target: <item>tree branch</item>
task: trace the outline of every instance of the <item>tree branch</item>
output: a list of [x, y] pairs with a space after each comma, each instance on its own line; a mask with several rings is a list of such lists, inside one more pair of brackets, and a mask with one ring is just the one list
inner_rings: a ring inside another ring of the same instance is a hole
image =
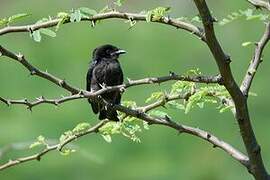
[[270, 11], [270, 5], [269, 1], [259, 0], [246, 0], [257, 8], [261, 9], [262, 8], [266, 9]]
[[194, 0], [202, 20], [204, 27], [205, 32], [206, 42], [214, 57], [219, 69], [221, 76], [222, 76], [224, 85], [229, 92], [232, 98], [235, 105], [236, 113], [236, 118], [238, 122], [240, 129], [241, 135], [250, 160], [250, 167], [249, 172], [258, 180], [266, 180], [270, 179], [268, 174], [266, 170], [262, 159], [260, 147], [257, 141], [251, 124], [248, 110], [247, 101], [246, 97], [244, 96], [239, 87], [235, 81], [230, 68], [230, 60], [229, 56], [225, 54], [220, 45], [215, 35], [213, 23], [216, 20], [212, 17], [205, 0]]
[[22, 64], [25, 68], [27, 68], [31, 75], [35, 75], [42, 78], [46, 79], [63, 88], [67, 90], [73, 94], [79, 93], [80, 90], [72, 87], [64, 80], [58, 78], [52, 75], [47, 72], [42, 71], [35, 67], [27, 61], [23, 55], [19, 53], [20, 54], [16, 54], [6, 49], [0, 45], [0, 56], [5, 56], [17, 61], [18, 62]]
[[[113, 18], [132, 20], [141, 21], [146, 21], [147, 17], [147, 15], [132, 13], [125, 13], [114, 11], [110, 11], [112, 12], [102, 13], [86, 18], [82, 18], [82, 21], [90, 21], [94, 22], [98, 20], [101, 20]], [[195, 35], [199, 38], [204, 41], [205, 40], [202, 29], [194, 25], [175, 19], [167, 17], [162, 17], [161, 19], [157, 20], [152, 20], [152, 22], [155, 22], [172, 26], [181, 29], [185, 30]], [[22, 26], [10, 26], [0, 29], [0, 35], [3, 35], [8, 33], [19, 32], [32, 32], [41, 28], [47, 28], [55, 26], [63, 19], [58, 18], [56, 19], [50, 20], [46, 22], [38, 24], [34, 24]], [[70, 20], [66, 20], [65, 23], [70, 23]]]
[[95, 100], [97, 96], [107, 92], [124, 89], [134, 86], [142, 85], [147, 84], [158, 84], [169, 81], [174, 80], [187, 81], [201, 83], [215, 83], [222, 84], [222, 79], [220, 75], [212, 76], [200, 76], [202, 75], [194, 76], [190, 76], [178, 75], [171, 72], [169, 76], [155, 77], [147, 78], [136, 80], [130, 80], [125, 84], [119, 85], [117, 86], [105, 87], [98, 91], [94, 92], [88, 92], [82, 89], [77, 88], [72, 86], [65, 81], [47, 72], [42, 71], [28, 62], [26, 58], [23, 55], [14, 53], [1, 46], [0, 47], [0, 53], [4, 56], [8, 57], [20, 63], [29, 70], [31, 75], [35, 75], [39, 77], [43, 78], [57, 85], [58, 86], [63, 88], [72, 93], [72, 95], [64, 97], [57, 99], [48, 99], [42, 96], [36, 99], [36, 101], [30, 102], [26, 99], [18, 100], [11, 100], [0, 97], [0, 101], [1, 101], [8, 105], [13, 104], [20, 104], [27, 105], [29, 109], [40, 104], [44, 104], [44, 103], [56, 105], [75, 99], [88, 98]]
[[[163, 118], [151, 117], [145, 113], [143, 113], [164, 105], [164, 101], [158, 101], [144, 107], [140, 107], [136, 109], [132, 109], [119, 105], [114, 105], [112, 108], [127, 114], [128, 116], [132, 116], [143, 120], [147, 122], [151, 125], [156, 124], [163, 125], [174, 129], [182, 133], [186, 133], [202, 139], [210, 143], [215, 147], [218, 147], [223, 150], [239, 162], [249, 169], [250, 166], [248, 157], [233, 147], [229, 144], [219, 139], [215, 136], [206, 131], [188, 126], [179, 124], [173, 121], [168, 117]], [[27, 157], [19, 158], [15, 160], [11, 160], [8, 162], [0, 166], [0, 171], [10, 167], [34, 160], [40, 160], [42, 156], [43, 156], [49, 152], [55, 150], [59, 150], [61, 151], [64, 146], [73, 141], [85, 135], [98, 132], [98, 129], [109, 121], [105, 120], [90, 128], [86, 131], [82, 133], [76, 134], [66, 139], [63, 143], [45, 147], [41, 152]], [[170, 96], [172, 97], [167, 97], [167, 102], [179, 98], [179, 97], [175, 96]], [[187, 94], [181, 97], [182, 98], [187, 98], [191, 95]], [[105, 100], [104, 103], [108, 103]]]
[[[73, 95], [56, 100], [50, 100], [43, 97], [38, 98], [37, 101], [31, 103], [26, 100], [7, 100], [1, 97], [0, 100], [7, 104], [22, 104], [26, 105], [31, 108], [36, 105], [44, 103], [48, 103], [56, 105], [67, 101], [82, 98], [93, 98], [105, 92], [116, 90], [122, 88], [127, 88], [132, 86], [144, 84], [161, 83], [170, 80], [182, 80], [195, 82], [210, 83], [222, 83], [222, 80], [220, 76], [206, 77], [202, 76], [190, 77], [181, 76], [171, 73], [170, 75], [158, 78], [147, 78], [139, 80], [130, 80], [127, 84], [111, 87], [106, 87], [98, 91], [93, 93], [80, 90], [64, 82], [65, 86], [59, 86], [73, 93], [78, 91], [78, 94], [73, 94]], [[234, 158], [247, 167], [249, 167], [248, 162], [248, 158], [230, 145], [220, 140], [214, 136], [207, 132], [200, 129], [178, 124], [171, 120], [167, 118], [163, 119], [158, 118], [154, 118], [146, 114], [141, 111], [142, 110], [146, 112], [157, 107], [161, 106], [165, 102], [159, 101], [158, 102], [148, 105], [147, 106], [137, 110], [133, 110], [119, 105], [114, 105], [115, 109], [125, 113], [130, 116], [133, 116], [138, 118], [144, 120], [150, 124], [161, 124], [176, 129], [177, 131], [187, 133], [201, 138], [211, 143], [216, 147], [219, 147], [229, 154]], [[33, 68], [37, 73], [33, 73], [38, 76], [46, 79], [58, 85], [62, 80], [49, 74], [39, 70], [35, 67], [30, 64], [22, 55], [17, 55], [11, 52], [0, 46], [0, 51], [3, 55], [11, 58], [19, 62], [31, 72], [32, 72]], [[42, 156], [50, 151], [57, 149], [60, 145], [56, 145], [47, 147], [41, 152], [31, 156], [26, 157], [11, 161], [1, 166], [0, 170], [25, 162], [33, 160], [38, 159]], [[191, 94], [187, 94], [182, 96], [168, 97], [166, 101], [173, 100], [177, 98], [187, 98]], [[73, 137], [65, 143], [61, 145], [60, 149], [66, 144], [74, 140]], [[95, 131], [96, 129], [90, 131]], [[79, 136], [76, 136], [75, 139]]]
[[241, 90], [245, 96], [248, 96], [249, 90], [251, 86], [253, 79], [259, 66], [259, 65], [262, 61], [262, 54], [264, 49], [266, 45], [269, 41], [270, 37], [270, 25], [269, 21], [266, 25], [266, 29], [262, 37], [258, 43], [256, 43], [256, 46], [254, 55], [252, 60], [251, 61], [246, 74], [242, 82], [241, 86]]
[[71, 142], [76, 140], [80, 137], [87, 135], [87, 134], [96, 133], [99, 131], [97, 130], [109, 121], [105, 120], [98, 123], [86, 131], [85, 132], [74, 135], [65, 140], [63, 143], [49, 146], [45, 147], [42, 151], [33, 155], [20, 158], [13, 160], [8, 160], [10, 161], [0, 166], [0, 171], [1, 171], [10, 167], [18, 165], [29, 161], [36, 160], [40, 161], [42, 156], [43, 156], [49, 152], [55, 150], [60, 150], [66, 145]]

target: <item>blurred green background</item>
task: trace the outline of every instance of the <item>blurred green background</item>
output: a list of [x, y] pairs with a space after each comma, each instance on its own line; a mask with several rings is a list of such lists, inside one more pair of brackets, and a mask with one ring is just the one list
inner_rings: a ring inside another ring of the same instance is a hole
[[[67, 156], [62, 156], [57, 152], [50, 153], [43, 157], [41, 162], [33, 161], [0, 172], [0, 180], [48, 180], [64, 179], [69, 180], [109, 179], [154, 180], [177, 179], [200, 180], [213, 180], [252, 179], [245, 168], [222, 151], [218, 149], [214, 149], [207, 143], [188, 135], [178, 135], [176, 131], [163, 127], [151, 126], [150, 130], [140, 133], [142, 143], [135, 143], [123, 136], [113, 136], [113, 142], [109, 144], [104, 141], [100, 135], [93, 135], [84, 137], [72, 144], [77, 147], [77, 152]], [[85, 76], [90, 59], [91, 52], [96, 46], [107, 43], [114, 44], [128, 51], [127, 55], [120, 58], [125, 75], [131, 79], [137, 79], [145, 77], [167, 75], [170, 70], [180, 74], [190, 69], [199, 68], [205, 74], [218, 74], [216, 65], [205, 44], [187, 32], [159, 24], [139, 22], [133, 29], [129, 29], [129, 25], [122, 20], [113, 19], [100, 22], [94, 29], [86, 22], [74, 23], [61, 26], [56, 38], [44, 37], [40, 43], [35, 42], [29, 38], [29, 33], [18, 33], [8, 34], [0, 37], [0, 44], [16, 52], [22, 52], [32, 63], [40, 68], [65, 79], [77, 87], [85, 88]], [[50, 140], [58, 139], [63, 132], [73, 128], [77, 124], [81, 122], [89, 122], [93, 124], [97, 122], [97, 118], [91, 111], [88, 103], [84, 99], [64, 104], [57, 108], [49, 105], [42, 105], [35, 108], [30, 112], [23, 106], [15, 106], [8, 107], [0, 102], [0, 148], [13, 143], [29, 143], [41, 134]], [[217, 35], [224, 49], [232, 58], [232, 69], [238, 82], [241, 81], [253, 53], [253, 46], [245, 47], [240, 46], [244, 41], [257, 41], [264, 30], [264, 24], [260, 21], [246, 21], [242, 18], [224, 26], [216, 26]], [[35, 77], [30, 77], [28, 72], [15, 61], [2, 57], [0, 61], [0, 95], [4, 97], [18, 99], [26, 97], [32, 99], [41, 95], [52, 98], [67, 94], [65, 92], [48, 81]], [[251, 90], [259, 95], [249, 99], [250, 111], [255, 131], [262, 147], [262, 151], [266, 166], [270, 169], [270, 152], [269, 129], [270, 125], [268, 104], [269, 98], [270, 85], [264, 82], [268, 82], [270, 62], [268, 60], [270, 50], [267, 47], [264, 56], [265, 60], [256, 77]], [[26, 12], [33, 14], [18, 24], [27, 24], [48, 16], [55, 16], [58, 12], [80, 7], [89, 7], [97, 10], [103, 8], [109, 2], [104, 0], [72, 0], [44, 1], [25, 0], [21, 1], [13, 0], [0, 0], [0, 17], [7, 17], [14, 14]], [[181, 111], [170, 111], [171, 116], [179, 122], [208, 130], [243, 151], [244, 151], [237, 124], [229, 111], [220, 115], [215, 106], [208, 106], [204, 109], [193, 109], [191, 113], [186, 115]], [[136, 12], [152, 9], [159, 6], [167, 6], [172, 7], [170, 15], [176, 17], [186, 16], [193, 17], [198, 14], [192, 0], [170, 0], [166, 1], [156, 0], [127, 0], [121, 10]], [[251, 7], [246, 1], [220, 1], [208, 0], [209, 6], [217, 18], [222, 18], [231, 12]], [[143, 105], [144, 101], [153, 91], [161, 89], [171, 84], [167, 83], [161, 87], [157, 85], [134, 87], [125, 92], [122, 100], [135, 100], [138, 104]], [[4, 164], [8, 159], [32, 154], [36, 149], [32, 151], [26, 150], [16, 150], [10, 151], [0, 158], [0, 162]]]

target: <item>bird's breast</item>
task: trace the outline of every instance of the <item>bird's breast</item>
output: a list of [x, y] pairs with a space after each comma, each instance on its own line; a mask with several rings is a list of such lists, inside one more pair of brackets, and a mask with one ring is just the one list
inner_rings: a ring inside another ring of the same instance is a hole
[[118, 85], [123, 83], [123, 73], [119, 63], [115, 62], [107, 62], [100, 64], [95, 68], [95, 72], [94, 73], [98, 80], [100, 84], [104, 83], [109, 86]]

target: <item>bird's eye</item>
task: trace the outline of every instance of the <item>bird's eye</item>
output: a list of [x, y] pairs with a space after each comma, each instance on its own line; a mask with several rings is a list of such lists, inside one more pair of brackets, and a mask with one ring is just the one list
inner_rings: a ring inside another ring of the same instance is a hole
[[110, 50], [108, 50], [110, 49], [106, 50], [106, 54], [110, 54]]

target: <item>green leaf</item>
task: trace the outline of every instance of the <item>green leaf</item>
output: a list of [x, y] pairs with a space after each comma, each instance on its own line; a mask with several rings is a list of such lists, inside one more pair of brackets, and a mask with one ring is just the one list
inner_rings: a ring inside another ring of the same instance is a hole
[[76, 9], [78, 10], [76, 10], [72, 13], [70, 15], [70, 21], [73, 22], [77, 22], [81, 21], [82, 15], [80, 12], [80, 10]]
[[123, 5], [123, 2], [126, 0], [117, 0], [113, 3], [118, 6], [119, 6], [119, 7]]
[[30, 14], [24, 13], [20, 13], [18, 14], [12, 15], [12, 16], [8, 18], [8, 21], [9, 23], [20, 20], [20, 19], [30, 16]]
[[80, 9], [79, 7], [80, 12], [85, 15], [92, 16], [96, 15], [97, 14], [96, 10], [85, 7], [81, 7]]
[[102, 134], [102, 136], [106, 142], [111, 143], [112, 141], [112, 140], [111, 136], [107, 134], [107, 135]]
[[253, 10], [249, 8], [250, 9], [248, 9], [244, 11], [240, 11], [243, 15], [248, 16], [246, 17], [252, 16], [253, 12]]
[[198, 23], [202, 22], [200, 17], [198, 16], [196, 16], [192, 18], [191, 21], [192, 22], [200, 22]]
[[41, 145], [43, 144], [39, 142], [35, 142], [33, 143], [28, 147], [31, 149], [40, 145]]
[[40, 32], [41, 33], [51, 37], [56, 37], [56, 33], [53, 31], [49, 29], [48, 29], [43, 28], [39, 30]]
[[153, 110], [149, 112], [149, 115], [152, 116], [163, 118], [165, 118], [167, 115], [169, 117], [167, 113], [159, 110]]
[[43, 145], [47, 145], [47, 144], [45, 139], [46, 138], [41, 135], [37, 137], [37, 141], [31, 144], [29, 147], [31, 149], [38, 146]]
[[188, 102], [186, 105], [185, 112], [186, 115], [189, 111], [190, 112], [191, 109], [196, 102], [197, 106], [199, 102], [200, 103], [203, 97], [204, 98], [207, 94], [207, 90], [204, 89], [204, 90], [199, 91], [194, 94], [193, 95], [189, 97]]
[[57, 15], [58, 18], [63, 18], [68, 17], [68, 13], [64, 12], [61, 12], [57, 13]]
[[80, 133], [84, 132], [90, 128], [91, 127], [89, 123], [82, 122], [84, 123], [79, 123], [72, 131], [72, 132], [77, 134]]
[[69, 19], [69, 14], [64, 12], [60, 12], [57, 14], [57, 18], [58, 17], [62, 19], [57, 23], [56, 30], [57, 32], [59, 29], [61, 24], [62, 24], [67, 20]]
[[169, 12], [170, 8], [171, 7], [158, 7], [152, 10], [148, 11], [146, 18], [147, 23], [148, 22], [153, 21], [158, 21]]
[[41, 35], [39, 30], [34, 31], [32, 34], [31, 32], [31, 37], [35, 40], [33, 41], [40, 42], [41, 40]]
[[61, 155], [66, 156], [71, 155], [69, 154], [77, 151], [73, 149], [72, 149], [62, 149], [60, 152]]
[[175, 101], [170, 101], [169, 103], [168, 101], [168, 106], [171, 108], [182, 110], [185, 110], [185, 106], [182, 104], [178, 103]]
[[146, 99], [145, 103], [146, 102], [147, 103], [153, 100], [159, 100], [163, 99], [165, 95], [164, 94], [163, 92], [155, 92], [153, 93], [152, 93], [150, 97]]
[[259, 19], [260, 21], [261, 17], [261, 14], [257, 14], [259, 15], [252, 15], [247, 17], [246, 20], [250, 20]]
[[204, 102], [201, 102], [197, 103], [198, 107], [202, 109], [204, 106]]
[[256, 96], [254, 97], [258, 96], [258, 94], [253, 92], [249, 92], [248, 95], [251, 96]]
[[109, 122], [107, 123], [100, 128], [99, 127], [99, 132], [103, 134], [119, 134], [120, 132], [121, 127], [121, 123], [119, 122]]
[[153, 12], [149, 11], [146, 16], [146, 22], [151, 22], [152, 13]]
[[129, 108], [136, 108], [137, 106], [136, 102], [134, 101], [124, 101], [123, 100], [122, 105]]
[[252, 44], [252, 42], [248, 41], [250, 42], [243, 42], [242, 45], [244, 47], [248, 46]]
[[107, 12], [111, 10], [107, 4], [106, 6], [99, 11], [99, 13], [103, 13]]
[[8, 20], [5, 18], [1, 19], [0, 20], [0, 26], [5, 25], [9, 24], [8, 23]]
[[226, 106], [222, 108], [218, 111], [221, 113], [223, 113], [227, 111], [232, 109], [233, 108], [235, 107], [233, 106]]
[[222, 25], [220, 26], [226, 25], [226, 24], [231, 22], [231, 20], [229, 20], [226, 18], [222, 19], [219, 23], [219, 25]]
[[69, 130], [69, 131], [64, 132], [60, 137], [59, 140], [61, 145], [66, 139], [67, 139], [74, 135], [72, 131]]
[[149, 130], [149, 126], [148, 122], [143, 121], [143, 125], [144, 129]]

